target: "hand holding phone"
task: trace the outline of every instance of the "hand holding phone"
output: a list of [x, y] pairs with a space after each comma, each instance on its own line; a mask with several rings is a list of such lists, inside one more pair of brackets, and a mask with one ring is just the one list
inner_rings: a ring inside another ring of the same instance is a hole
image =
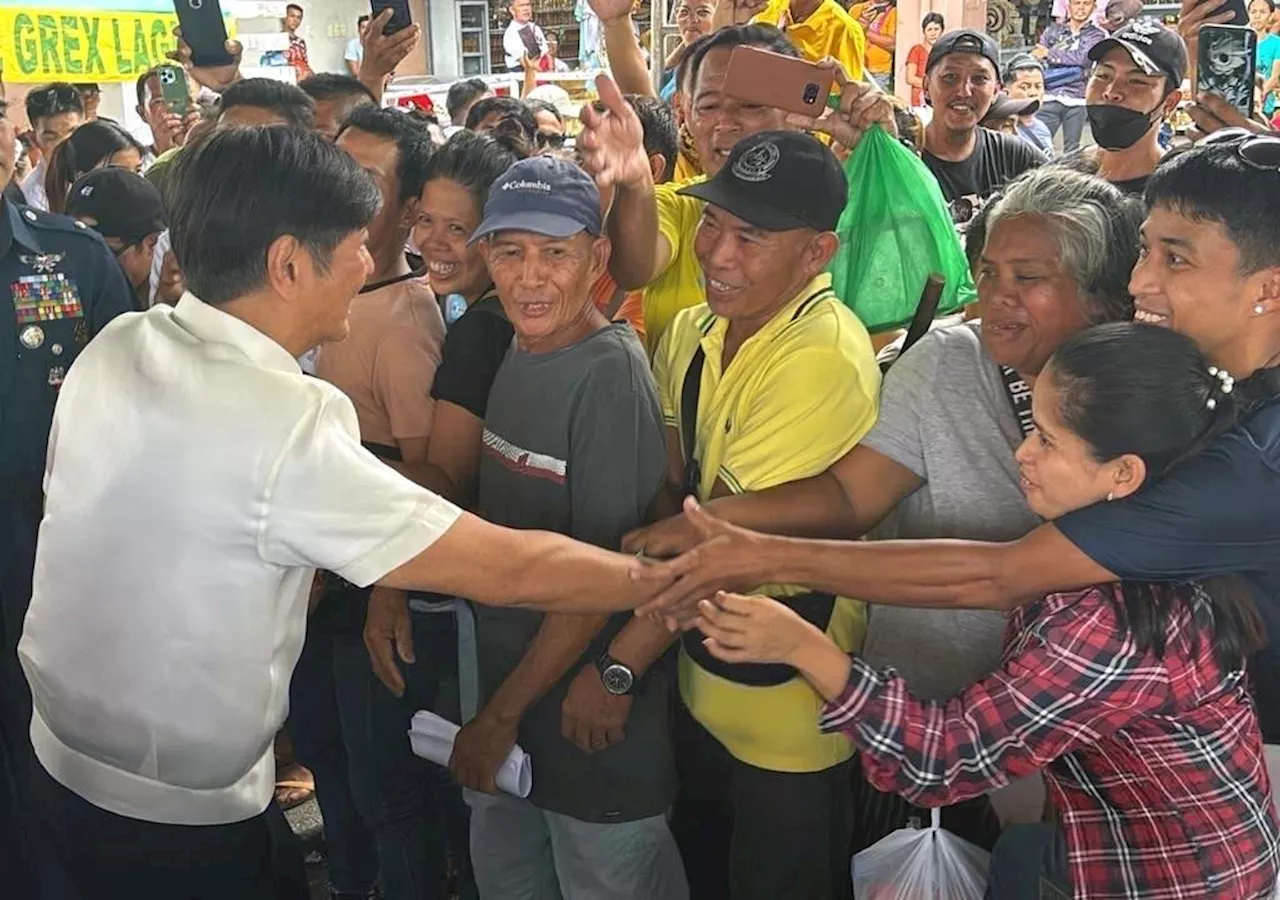
[[1198, 50], [1196, 94], [1213, 93], [1219, 96], [1246, 118], [1252, 117], [1256, 77], [1256, 35], [1250, 28], [1222, 25], [1205, 25], [1200, 33]]
[[753, 47], [739, 46], [732, 50], [723, 90], [726, 96], [812, 118], [818, 118], [827, 107], [832, 87], [837, 77], [831, 67]]
[[181, 28], [181, 38], [189, 48], [191, 64], [196, 67], [218, 67], [233, 63], [233, 56], [226, 50], [227, 37], [219, 0], [174, 0], [174, 6]]
[[157, 66], [157, 77], [161, 90], [161, 96], [168, 110], [175, 115], [184, 116], [190, 106], [190, 91], [185, 71], [182, 67], [171, 64]]
[[387, 9], [393, 10], [391, 17], [383, 29], [383, 34], [390, 35], [409, 27], [413, 24], [408, 0], [371, 0], [371, 16], [376, 19], [380, 13]]

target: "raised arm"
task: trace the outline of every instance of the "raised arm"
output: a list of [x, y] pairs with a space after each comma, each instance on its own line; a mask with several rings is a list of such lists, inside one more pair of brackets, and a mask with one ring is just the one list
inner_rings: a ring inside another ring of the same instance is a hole
[[613, 186], [617, 189], [607, 223], [608, 235], [613, 243], [609, 270], [622, 290], [634, 290], [644, 287], [669, 265], [673, 251], [666, 239], [660, 235], [652, 172], [643, 145], [643, 129], [639, 120], [612, 79], [604, 75], [597, 77], [597, 85], [604, 112], [598, 111], [590, 105], [584, 106], [581, 116], [584, 128], [578, 139], [583, 149], [584, 166], [602, 188]]
[[631, 20], [632, 0], [589, 0], [592, 9], [602, 22], [605, 50], [612, 75], [621, 92], [655, 97], [653, 85]]
[[360, 66], [359, 80], [370, 89], [380, 102], [387, 79], [418, 43], [421, 27], [415, 23], [404, 29], [389, 35], [384, 34], [384, 28], [389, 23], [393, 13], [392, 8], [387, 8], [365, 25], [361, 32], [360, 39], [364, 49], [364, 59]]

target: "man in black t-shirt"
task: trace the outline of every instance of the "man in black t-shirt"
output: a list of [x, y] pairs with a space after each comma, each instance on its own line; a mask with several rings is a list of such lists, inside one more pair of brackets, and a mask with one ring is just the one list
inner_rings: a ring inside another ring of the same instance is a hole
[[962, 28], [944, 35], [934, 46], [927, 60], [925, 89], [933, 108], [933, 117], [926, 129], [923, 160], [938, 181], [946, 200], [950, 202], [962, 197], [984, 199], [1007, 182], [1045, 161], [1043, 155], [1017, 138], [980, 127], [979, 123], [987, 113], [999, 87], [999, 50], [993, 39], [983, 33]]
[[1086, 88], [1086, 109], [1095, 146], [1064, 157], [1062, 162], [1106, 179], [1125, 193], [1140, 194], [1165, 154], [1159, 142], [1160, 125], [1177, 107], [1182, 98], [1180, 88], [1188, 67], [1188, 49], [1178, 33], [1151, 19], [1137, 19], [1093, 47], [1088, 56], [1095, 64]]

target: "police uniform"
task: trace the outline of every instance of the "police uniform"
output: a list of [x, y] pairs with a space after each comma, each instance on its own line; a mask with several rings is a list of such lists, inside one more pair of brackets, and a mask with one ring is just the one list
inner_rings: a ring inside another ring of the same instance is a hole
[[17, 805], [17, 829], [23, 828], [21, 806], [3, 796], [14, 791], [25, 794], [29, 751], [30, 702], [28, 688], [15, 656], [31, 591], [37, 534], [43, 511], [43, 478], [48, 437], [58, 393], [67, 371], [87, 342], [115, 316], [134, 308], [135, 295], [110, 249], [98, 235], [75, 220], [6, 201], [0, 202], [0, 578], [0, 754], [5, 782], [0, 790], [0, 820]]

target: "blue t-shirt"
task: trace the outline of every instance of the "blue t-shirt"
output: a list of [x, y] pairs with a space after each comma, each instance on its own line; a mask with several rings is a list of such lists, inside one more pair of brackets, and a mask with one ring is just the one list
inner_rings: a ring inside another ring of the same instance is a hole
[[[1269, 35], [1257, 44], [1257, 75], [1261, 77], [1264, 82], [1269, 79], [1276, 62], [1280, 59], [1280, 36], [1274, 35]], [[1265, 98], [1263, 112], [1269, 117], [1276, 111], [1276, 100], [1274, 92]]]
[[1019, 138], [1044, 153], [1046, 157], [1050, 158], [1054, 156], [1053, 138], [1047, 126], [1037, 118], [1032, 117], [1028, 125], [1019, 120], [1016, 127]]
[[1270, 642], [1248, 661], [1262, 733], [1267, 743], [1280, 743], [1280, 401], [1277, 397], [1196, 456], [1126, 500], [1093, 505], [1056, 520], [1055, 525], [1081, 551], [1122, 579], [1145, 580], [1197, 579], [1230, 574], [1241, 575], [1250, 585]]

